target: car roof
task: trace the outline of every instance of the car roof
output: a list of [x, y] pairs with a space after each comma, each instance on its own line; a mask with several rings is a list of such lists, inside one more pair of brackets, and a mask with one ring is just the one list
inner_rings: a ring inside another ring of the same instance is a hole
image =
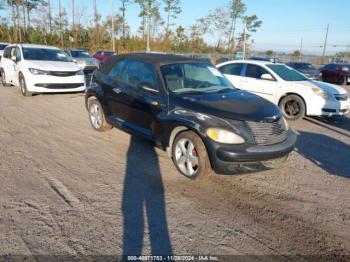
[[40, 49], [38, 48], [47, 49], [51, 49], [55, 50], [59, 49], [59, 48], [52, 46], [43, 45], [29, 44], [16, 44], [18, 45], [25, 48], [36, 48]]
[[163, 53], [127, 53], [125, 54], [120, 54], [113, 57], [115, 59], [129, 58], [133, 58], [137, 60], [152, 64], [167, 64], [185, 62], [190, 62], [205, 63], [199, 58], [192, 58], [180, 55], [169, 54]]
[[251, 64], [260, 65], [266, 65], [264, 66], [271, 65], [285, 65], [281, 63], [275, 63], [268, 61], [251, 60], [231, 60], [233, 61], [228, 61], [217, 65], [218, 67], [230, 64], [237, 63]]

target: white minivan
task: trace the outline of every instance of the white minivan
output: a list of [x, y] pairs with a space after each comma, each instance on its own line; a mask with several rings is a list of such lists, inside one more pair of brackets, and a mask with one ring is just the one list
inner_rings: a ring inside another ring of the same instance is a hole
[[283, 64], [269, 62], [244, 60], [242, 61], [231, 61], [216, 65], [217, 67], [228, 79], [237, 88], [251, 92], [268, 100], [279, 106], [286, 119], [291, 120], [296, 120], [302, 118], [307, 115], [310, 116], [325, 116], [344, 115], [348, 113], [350, 109], [350, 100], [346, 90], [342, 87], [309, 79], [302, 74], [291, 68]]
[[72, 61], [72, 60], [64, 51], [54, 47], [38, 45], [20, 44], [10, 45], [5, 48], [3, 56], [1, 60], [1, 72], [2, 84], [5, 86], [10, 84], [20, 87], [23, 96], [30, 96], [34, 93], [78, 92], [81, 92], [85, 90], [86, 86], [84, 73], [79, 66]]

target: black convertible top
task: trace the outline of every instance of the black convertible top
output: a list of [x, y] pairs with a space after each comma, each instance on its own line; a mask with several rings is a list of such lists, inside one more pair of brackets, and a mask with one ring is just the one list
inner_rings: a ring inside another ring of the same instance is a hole
[[99, 70], [106, 74], [114, 65], [117, 61], [126, 58], [138, 60], [147, 63], [156, 65], [167, 64], [186, 62], [187, 63], [207, 63], [207, 62], [199, 59], [187, 57], [186, 56], [170, 54], [160, 53], [127, 53], [123, 54], [120, 54], [112, 56], [106, 59], [103, 63], [103, 67]]

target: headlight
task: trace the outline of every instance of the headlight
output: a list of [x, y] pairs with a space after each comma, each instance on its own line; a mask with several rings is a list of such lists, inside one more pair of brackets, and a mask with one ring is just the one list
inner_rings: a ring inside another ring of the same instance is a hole
[[333, 95], [318, 88], [312, 88], [312, 91], [317, 95], [322, 97], [326, 100], [333, 100]]
[[84, 71], [83, 70], [79, 70], [76, 74], [77, 75], [84, 75]]
[[218, 128], [208, 128], [206, 132], [209, 137], [213, 140], [220, 143], [227, 144], [241, 144], [245, 143], [245, 140], [240, 136], [234, 133], [233, 132]]
[[29, 68], [29, 70], [32, 74], [37, 75], [46, 75], [49, 73], [47, 72], [46, 71], [32, 68]]

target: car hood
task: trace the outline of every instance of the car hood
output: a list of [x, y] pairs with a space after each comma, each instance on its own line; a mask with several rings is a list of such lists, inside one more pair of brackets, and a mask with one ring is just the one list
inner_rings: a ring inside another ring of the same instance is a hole
[[28, 68], [33, 68], [42, 70], [47, 71], [79, 71], [80, 69], [80, 67], [73, 62], [64, 62], [48, 61], [28, 60], [26, 62]]
[[177, 109], [178, 107], [205, 114], [228, 119], [244, 121], [252, 121], [257, 122], [269, 120], [279, 119], [282, 115], [278, 107], [263, 98], [245, 91], [238, 90], [227, 93], [213, 94], [189, 95], [174, 95], [174, 104]]
[[79, 61], [86, 62], [95, 63], [98, 61], [94, 58], [73, 58], [74, 60]]
[[302, 87], [318, 88], [326, 92], [333, 94], [345, 94], [347, 93], [345, 89], [339, 86], [331, 84], [318, 81], [314, 81], [310, 80], [308, 81], [296, 81], [288, 82], [295, 86]]

